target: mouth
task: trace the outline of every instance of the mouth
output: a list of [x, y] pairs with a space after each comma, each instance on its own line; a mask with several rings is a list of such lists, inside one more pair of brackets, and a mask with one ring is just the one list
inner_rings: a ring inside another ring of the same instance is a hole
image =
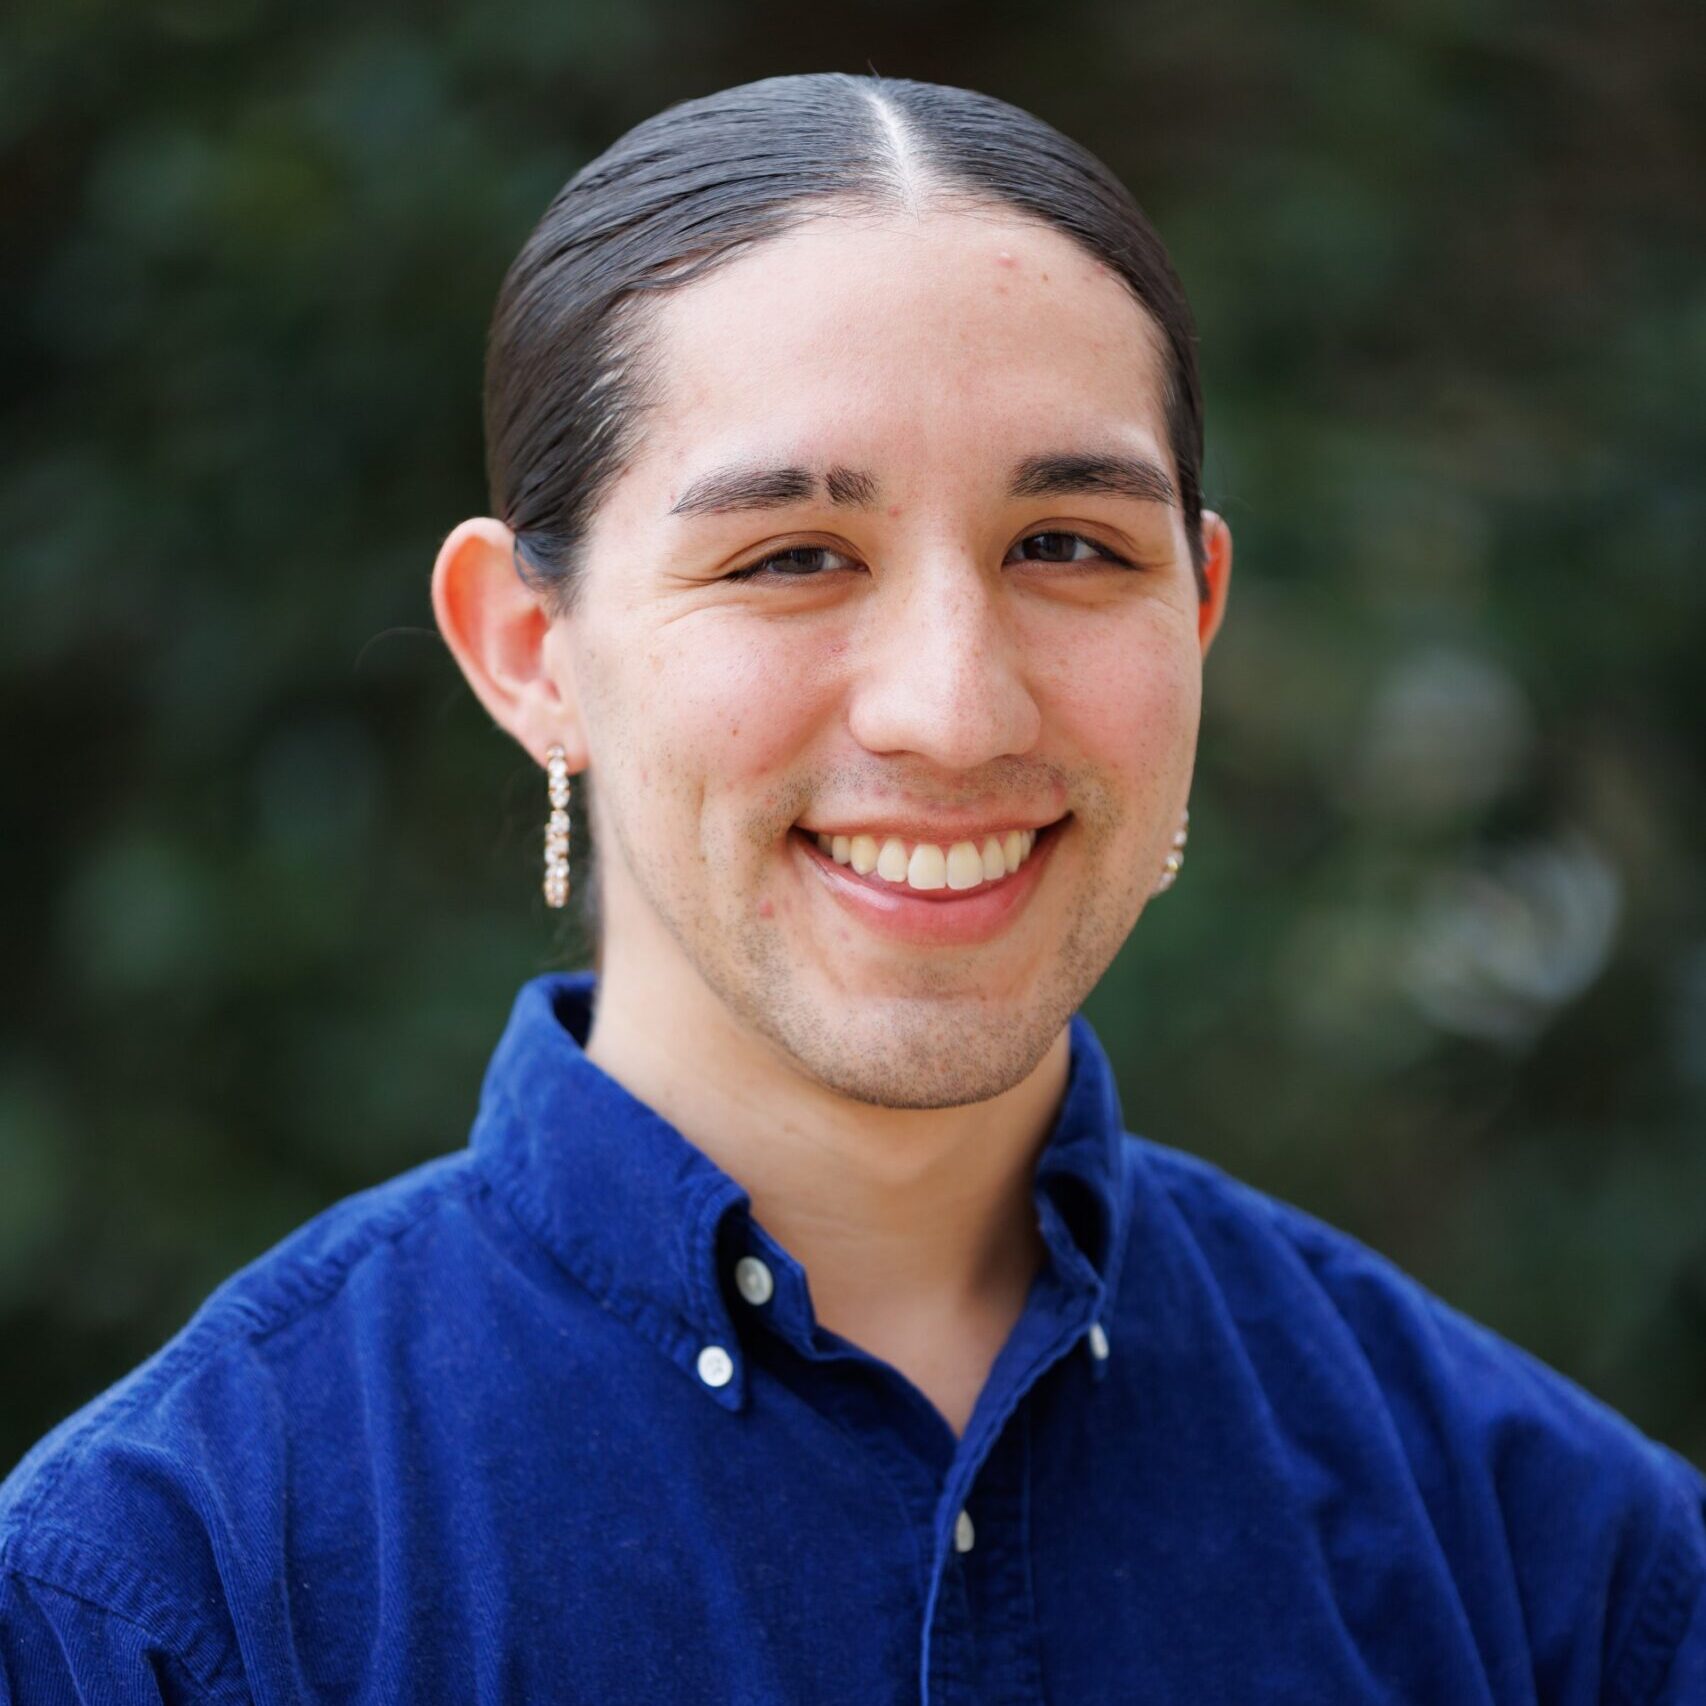
[[[1052, 823], [1015, 834], [1023, 838], [1015, 850], [1009, 836], [985, 838], [982, 843], [960, 842], [946, 848], [889, 837], [828, 837], [830, 848], [821, 847], [818, 834], [796, 823], [787, 840], [821, 892], [878, 934], [919, 945], [964, 945], [990, 939], [1015, 919], [1036, 888], [1072, 822], [1070, 813]], [[1008, 852], [1020, 851], [1016, 868], [1008, 868]]]

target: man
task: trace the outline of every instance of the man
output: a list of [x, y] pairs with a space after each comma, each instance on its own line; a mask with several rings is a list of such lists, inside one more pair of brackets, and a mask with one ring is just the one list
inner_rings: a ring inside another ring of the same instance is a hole
[[[484, 707], [554, 777], [589, 779], [600, 886], [598, 970], [527, 982], [489, 1069], [471, 1149], [333, 1210], [228, 1285], [163, 1355], [37, 1449], [0, 1500], [0, 1647], [19, 1698], [67, 1699], [111, 1675], [109, 1698], [851, 1701], [1687, 1701], [1706, 1689], [1706, 1542], [1699, 1475], [1564, 1380], [1455, 1314], [1355, 1242], [1173, 1150], [1126, 1135], [1107, 1062], [1076, 1008], [1179, 866], [1206, 656], [1227, 609], [1232, 549], [1226, 522], [1196, 502], [1170, 319], [1075, 233], [949, 171], [948, 140], [1054, 147], [966, 91], [787, 78], [710, 99], [692, 116], [748, 120], [734, 146], [779, 171], [756, 126], [786, 140], [826, 100], [882, 154], [885, 187], [769, 232], [646, 305], [642, 421], [570, 526], [528, 522], [525, 493], [595, 432], [546, 365], [583, 334], [550, 220], [505, 292], [490, 415], [500, 512], [453, 528], [432, 577], [439, 626]], [[660, 157], [667, 131], [581, 179], [582, 197]], [[535, 475], [511, 478], [508, 434], [525, 431]], [[716, 181], [701, 134], [680, 155]]]

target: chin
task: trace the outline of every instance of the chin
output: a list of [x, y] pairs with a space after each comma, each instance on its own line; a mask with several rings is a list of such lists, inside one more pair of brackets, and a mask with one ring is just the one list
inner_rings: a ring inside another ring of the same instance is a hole
[[1035, 990], [1025, 1001], [991, 1003], [981, 995], [956, 992], [861, 997], [836, 990], [819, 1004], [808, 1002], [765, 1003], [750, 1018], [804, 1075], [836, 1094], [870, 1105], [898, 1109], [936, 1109], [986, 1102], [1016, 1087], [1035, 1071], [1071, 1016], [1075, 1004], [1042, 998]]

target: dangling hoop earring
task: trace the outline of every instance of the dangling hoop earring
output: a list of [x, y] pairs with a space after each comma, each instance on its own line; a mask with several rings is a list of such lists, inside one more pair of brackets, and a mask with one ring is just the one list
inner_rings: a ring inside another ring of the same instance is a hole
[[554, 744], [547, 749], [547, 779], [550, 807], [545, 838], [544, 898], [548, 907], [561, 908], [567, 904], [570, 891], [570, 871], [569, 858], [571, 785], [567, 768], [565, 748], [560, 744]]
[[1172, 886], [1182, 866], [1188, 833], [1189, 809], [1185, 808], [1180, 826], [1173, 838], [1173, 849], [1166, 858], [1162, 874], [1151, 896], [1159, 895]]

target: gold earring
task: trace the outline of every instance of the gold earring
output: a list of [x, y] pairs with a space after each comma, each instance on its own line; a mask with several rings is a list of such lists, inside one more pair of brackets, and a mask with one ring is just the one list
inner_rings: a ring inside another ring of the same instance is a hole
[[1173, 836], [1173, 849], [1166, 858], [1162, 874], [1152, 895], [1158, 895], [1166, 891], [1175, 881], [1184, 859], [1184, 851], [1188, 835], [1189, 812], [1187, 807], [1183, 813], [1180, 827]]
[[569, 810], [571, 790], [564, 746], [554, 743], [547, 751], [547, 771], [548, 795], [551, 808], [546, 826], [544, 895], [547, 906], [559, 909], [567, 904], [570, 888], [569, 844], [570, 834]]

